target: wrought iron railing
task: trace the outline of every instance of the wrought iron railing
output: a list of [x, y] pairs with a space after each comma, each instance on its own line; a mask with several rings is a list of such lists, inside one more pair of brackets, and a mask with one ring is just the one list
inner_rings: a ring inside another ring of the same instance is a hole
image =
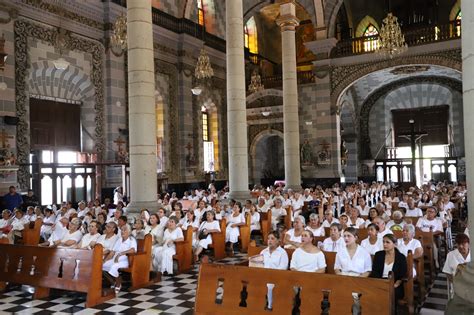
[[[404, 30], [403, 32], [406, 42], [409, 47], [427, 44], [429, 43], [438, 42], [460, 38], [461, 34], [461, 21], [457, 20], [443, 25], [433, 25], [425, 26]], [[340, 41], [332, 51], [330, 56], [333, 58], [343, 57], [368, 53], [374, 52], [378, 48], [379, 42], [379, 35], [374, 36], [351, 38]]]

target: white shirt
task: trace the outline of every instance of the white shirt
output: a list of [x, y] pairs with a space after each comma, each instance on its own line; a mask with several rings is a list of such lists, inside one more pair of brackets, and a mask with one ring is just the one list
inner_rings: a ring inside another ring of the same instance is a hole
[[92, 236], [89, 232], [82, 237], [81, 243], [81, 247], [80, 248], [84, 249], [89, 247], [91, 242], [97, 242], [97, 241], [101, 235], [98, 233], [97, 233], [93, 235]]
[[384, 268], [382, 278], [388, 278], [389, 272], [392, 271], [393, 267], [393, 264], [395, 263], [391, 262], [393, 263], [389, 264], [384, 263]]
[[12, 229], [15, 230], [20, 231], [24, 229], [24, 225], [28, 223], [29, 223], [28, 219], [23, 216], [21, 219], [19, 219], [15, 217], [12, 222]]
[[386, 227], [385, 227], [384, 231], [380, 232], [380, 230], [377, 235], [379, 239], [382, 239], [385, 235], [389, 234], [393, 234], [393, 232], [389, 229]]
[[303, 249], [299, 248], [294, 251], [291, 259], [290, 268], [297, 271], [310, 272], [314, 272], [319, 269], [326, 268], [326, 263], [324, 254], [321, 251], [317, 253], [306, 253]]
[[312, 228], [308, 225], [306, 228], [306, 230], [311, 231], [315, 237], [318, 237], [325, 236], [325, 230], [323, 226], [321, 226], [318, 228], [314, 229]]
[[363, 273], [372, 271], [372, 262], [370, 254], [362, 247], [358, 245], [356, 251], [351, 259], [346, 247], [343, 249], [337, 252], [335, 262], [334, 269], [340, 269], [343, 275], [358, 276]]
[[[124, 252], [132, 248], [134, 248], [136, 253], [137, 249], [137, 244], [136, 240], [132, 237], [130, 237], [125, 240], [121, 237], [119, 238], [118, 238], [114, 245], [112, 250], [114, 251], [114, 257], [116, 257], [119, 253]], [[128, 257], [125, 255], [121, 255], [118, 260], [121, 261], [128, 261]]]
[[62, 243], [64, 243], [71, 240], [76, 242], [72, 245], [74, 245], [78, 244], [81, 240], [82, 238], [82, 234], [80, 230], [78, 230], [72, 233], [68, 230], [65, 234], [61, 240]]
[[333, 218], [331, 222], [330, 222], [326, 220], [323, 221], [322, 226], [322, 227], [327, 228], [325, 227], [330, 227], [331, 224], [335, 223], [339, 223], [339, 220], [337, 218]]
[[422, 210], [419, 208], [416, 208], [412, 209], [407, 209], [405, 216], [410, 217], [422, 217], [423, 215]]
[[359, 205], [355, 207], [358, 209], [361, 216], [368, 216], [369, 214], [370, 207], [367, 205], [363, 208]]
[[288, 261], [289, 261], [287, 253], [284, 249], [279, 246], [271, 253], [268, 247], [261, 251], [260, 255], [263, 255], [264, 261], [264, 268], [273, 269], [286, 270], [288, 267]]
[[454, 275], [456, 271], [458, 265], [461, 264], [467, 263], [471, 261], [471, 255], [470, 251], [466, 259], [461, 255], [458, 249], [455, 249], [447, 254], [447, 256], [445, 264], [443, 268], [443, 272], [447, 274]]
[[293, 228], [289, 230], [285, 234], [290, 236], [290, 241], [295, 242], [301, 243], [301, 235], [299, 236], [295, 236], [295, 230]]
[[343, 237], [341, 237], [336, 241], [334, 241], [329, 237], [325, 239], [323, 243], [323, 249], [324, 251], [333, 252], [337, 252], [346, 247]]
[[383, 243], [382, 238], [377, 237], [377, 240], [375, 244], [371, 244], [369, 240], [369, 238], [362, 240], [360, 245], [369, 252], [370, 255], [375, 255], [376, 252], [383, 250]]
[[422, 248], [422, 245], [420, 241], [414, 238], [407, 243], [409, 244], [405, 244], [404, 240], [401, 238], [402, 239], [398, 239], [397, 246], [398, 250], [403, 254], [406, 256], [408, 255], [408, 251], [411, 250], [414, 255], [416, 249], [418, 248]]
[[173, 241], [173, 242], [168, 243], [168, 247], [176, 248], [174, 242], [176, 240], [184, 237], [182, 229], [178, 228], [174, 228], [176, 229], [171, 232], [170, 233], [169, 229], [166, 229], [164, 233], [164, 239], [165, 243], [169, 240]]
[[356, 220], [355, 224], [354, 225], [349, 217], [349, 219], [347, 223], [348, 228], [349, 227], [353, 227], [357, 229], [362, 228], [364, 228], [365, 224], [365, 220], [359, 217]]
[[442, 222], [439, 218], [435, 218], [432, 220], [428, 220], [425, 216], [417, 221], [416, 227], [420, 228], [423, 232], [429, 232], [431, 226], [433, 232], [439, 231], [443, 232]]
[[66, 227], [64, 227], [61, 223], [57, 223], [59, 224], [56, 224], [51, 235], [50, 236], [48, 240], [49, 244], [49, 246], [53, 246], [55, 241], [58, 241], [63, 239], [65, 235], [68, 231]]
[[101, 244], [103, 246], [103, 250], [112, 250], [118, 238], [118, 235], [115, 234], [111, 237], [107, 239], [105, 234], [104, 234], [98, 237], [97, 244]]
[[250, 227], [251, 231], [258, 230], [260, 230], [260, 215], [256, 210], [255, 212], [252, 216], [251, 214], [251, 225]]

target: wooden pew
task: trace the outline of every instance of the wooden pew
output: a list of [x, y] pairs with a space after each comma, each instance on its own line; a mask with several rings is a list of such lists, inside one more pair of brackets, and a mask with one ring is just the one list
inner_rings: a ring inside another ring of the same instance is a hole
[[123, 268], [118, 271], [128, 273], [130, 274], [132, 284], [128, 291], [133, 291], [137, 289], [146, 287], [150, 285], [154, 282], [160, 280], [158, 279], [150, 280], [152, 243], [152, 236], [148, 233], [143, 240], [137, 240], [137, 252], [133, 254], [127, 254], [129, 261], [129, 268]]
[[191, 270], [193, 254], [192, 251], [193, 227], [189, 226], [186, 231], [183, 232], [184, 237], [184, 241], [175, 242], [176, 248], [176, 253], [172, 258], [177, 261], [178, 265], [178, 273], [182, 273]]
[[220, 226], [221, 232], [215, 233], [211, 233], [212, 240], [212, 244], [208, 247], [213, 248], [214, 252], [214, 256], [215, 260], [220, 260], [226, 257], [225, 246], [226, 221], [227, 220], [223, 219], [220, 222]]
[[100, 244], [95, 246], [93, 250], [89, 250], [62, 248], [41, 247], [25, 245], [12, 245], [0, 244], [0, 286], [5, 287], [5, 282], [28, 285], [35, 287], [34, 299], [41, 299], [49, 296], [50, 288], [87, 293], [85, 307], [92, 307], [115, 297], [114, 294], [103, 295], [102, 288], [102, 254], [103, 250]]
[[[201, 264], [200, 269], [195, 305], [195, 314], [268, 314], [264, 310], [267, 292], [267, 284], [271, 283], [275, 285], [273, 289], [273, 314], [291, 314], [296, 286], [301, 288], [300, 295], [301, 303], [299, 309], [301, 314], [321, 314], [321, 302], [323, 298], [322, 290], [331, 290], [329, 297], [331, 314], [349, 314], [353, 303], [352, 292], [362, 293], [361, 304], [363, 312], [367, 314], [394, 314], [393, 305], [394, 294], [393, 279], [386, 280], [381, 279], [354, 277], [268, 269], [259, 269], [242, 266], [236, 266], [212, 264]], [[223, 294], [221, 302], [216, 302], [216, 292], [220, 281], [223, 286]]]
[[284, 218], [284, 224], [286, 229], [288, 230], [292, 228], [292, 222], [293, 212], [293, 208], [290, 206], [286, 208], [286, 212], [287, 212], [286, 216]]
[[398, 301], [398, 304], [408, 307], [409, 314], [415, 314], [414, 291], [413, 265], [414, 266], [413, 254], [410, 249], [407, 256], [407, 276], [403, 279], [404, 293], [404, 298]]
[[246, 252], [247, 252], [250, 240], [250, 234], [251, 234], [250, 230], [251, 218], [250, 213], [246, 213], [245, 215], [245, 219], [246, 223], [244, 226], [239, 226], [240, 234], [239, 238], [241, 246], [241, 251], [245, 253]]
[[261, 230], [263, 241], [266, 245], [268, 234], [272, 231], [271, 216], [271, 212], [269, 211], [265, 213], [260, 213], [260, 220]]
[[404, 221], [408, 223], [410, 223], [414, 225], [416, 228], [417, 221], [422, 217], [404, 217]]
[[[433, 232], [422, 232], [421, 230], [417, 229], [416, 228], [415, 234], [415, 238], [417, 238], [421, 243], [423, 247], [424, 260], [428, 263], [429, 266], [430, 282], [433, 282], [435, 278], [435, 269], [434, 255], [433, 248], [434, 236]], [[418, 274], [418, 269], [417, 272]]]
[[35, 246], [39, 244], [40, 236], [40, 232], [43, 220], [41, 219], [43, 218], [38, 218], [34, 221], [36, 222], [31, 222], [27, 224], [25, 224], [25, 228], [22, 231], [22, 239], [21, 239], [16, 243], [18, 244], [29, 245], [33, 245]]

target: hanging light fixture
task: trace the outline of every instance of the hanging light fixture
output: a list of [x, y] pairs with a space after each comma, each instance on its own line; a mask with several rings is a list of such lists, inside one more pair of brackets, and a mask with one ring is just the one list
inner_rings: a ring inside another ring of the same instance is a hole
[[214, 74], [214, 72], [211, 65], [209, 57], [207, 53], [204, 48], [202, 48], [199, 55], [195, 70], [195, 77], [198, 79], [207, 79], [211, 78]]
[[4, 35], [2, 32], [2, 36], [0, 39], [0, 70], [3, 71], [5, 66], [8, 54], [4, 52], [6, 51], [4, 49], [5, 39]]
[[250, 94], [257, 92], [258, 92], [264, 89], [264, 87], [261, 81], [261, 78], [257, 71], [256, 70], [252, 73], [251, 77], [251, 81], [249, 87], [248, 85], [248, 90]]
[[202, 88], [199, 86], [197, 86], [191, 89], [191, 90], [193, 94], [194, 95], [199, 96], [202, 92]]
[[123, 12], [121, 15], [119, 15], [114, 23], [113, 28], [113, 34], [112, 34], [110, 39], [113, 46], [123, 51], [127, 48], [127, 20], [126, 16]]
[[406, 52], [408, 48], [405, 39], [398, 22], [398, 18], [393, 15], [392, 13], [388, 13], [387, 17], [383, 21], [383, 23], [379, 33], [379, 46], [376, 51], [378, 54], [392, 58], [396, 55]]
[[65, 60], [65, 59], [61, 57], [54, 61], [53, 62], [54, 65], [57, 70], [66, 70], [69, 66], [69, 62]]

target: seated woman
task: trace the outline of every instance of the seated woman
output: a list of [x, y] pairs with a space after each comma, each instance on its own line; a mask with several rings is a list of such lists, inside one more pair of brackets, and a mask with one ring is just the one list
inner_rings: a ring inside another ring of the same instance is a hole
[[[103, 250], [104, 258], [111, 251], [116, 242], [118, 238], [118, 236], [116, 233], [117, 227], [116, 223], [110, 222], [105, 225], [105, 229], [103, 233], [98, 239], [96, 243], [96, 244], [100, 244], [103, 246]], [[91, 247], [95, 246], [94, 242], [93, 241], [90, 245]]]
[[214, 211], [207, 211], [206, 217], [206, 221], [202, 222], [198, 230], [198, 237], [195, 242], [195, 248], [194, 253], [195, 261], [199, 261], [199, 256], [203, 249], [207, 249], [210, 244], [212, 244], [212, 239], [211, 234], [221, 232], [219, 222], [215, 220], [215, 216]]
[[140, 218], [137, 218], [134, 224], [134, 228], [132, 232], [132, 236], [137, 240], [142, 239], [144, 239], [146, 234], [147, 234], [145, 228], [145, 221]]
[[285, 233], [284, 242], [285, 248], [290, 248], [295, 249], [301, 246], [302, 243], [301, 238], [302, 232], [304, 231], [305, 225], [305, 218], [301, 215], [300, 215], [295, 218], [293, 225], [293, 228], [289, 230]]
[[181, 226], [181, 229], [184, 231], [188, 229], [190, 226], [193, 230], [193, 240], [197, 237], [196, 233], [199, 227], [199, 223], [195, 218], [194, 212], [192, 211], [187, 211], [186, 214], [185, 220]]
[[278, 198], [274, 200], [274, 207], [273, 207], [268, 211], [272, 213], [271, 214], [272, 225], [272, 229], [275, 230], [277, 229], [277, 224], [278, 224], [282, 221], [283, 217], [287, 215], [287, 210], [282, 207], [282, 203], [281, 199]]
[[361, 242], [361, 246], [368, 251], [370, 255], [374, 255], [377, 251], [383, 250], [383, 243], [382, 239], [378, 237], [378, 232], [379, 228], [376, 224], [372, 223], [368, 225], [367, 231], [368, 237]]
[[232, 213], [227, 216], [226, 236], [225, 239], [226, 243], [230, 243], [230, 252], [232, 256], [234, 252], [234, 244], [236, 244], [240, 235], [240, 231], [239, 227], [246, 224], [244, 214], [240, 212], [242, 212], [242, 206], [240, 202], [236, 202], [232, 209]]
[[407, 274], [407, 263], [405, 255], [401, 254], [396, 247], [397, 241], [396, 237], [392, 234], [386, 234], [383, 238], [383, 244], [384, 250], [380, 251], [375, 254], [370, 277], [377, 278], [388, 278], [389, 272], [393, 272], [394, 276], [394, 280], [395, 296], [397, 300], [403, 298], [404, 294], [402, 283]]
[[341, 275], [368, 277], [372, 269], [372, 262], [370, 254], [362, 247], [356, 243], [358, 236], [357, 228], [349, 227], [344, 231], [343, 235], [346, 246], [337, 252], [334, 268], [336, 274]]
[[315, 238], [316, 237], [321, 237], [325, 236], [325, 230], [323, 226], [322, 227], [321, 222], [319, 218], [319, 215], [315, 213], [311, 213], [309, 217], [309, 223], [306, 227], [306, 230], [308, 230], [312, 232]]
[[386, 226], [389, 229], [393, 231], [398, 231], [403, 230], [403, 228], [407, 223], [404, 221], [403, 214], [401, 211], [397, 210], [395, 212], [394, 210], [392, 217], [394, 218], [388, 222]]
[[121, 268], [125, 268], [129, 267], [129, 262], [127, 254], [134, 254], [137, 250], [137, 242], [131, 235], [132, 230], [129, 224], [125, 224], [125, 225], [121, 227], [121, 237], [117, 240], [112, 249], [105, 258], [102, 266], [102, 270], [106, 272], [105, 274], [108, 278], [110, 282], [114, 285], [116, 294], [120, 291], [121, 287], [121, 278], [118, 271]]
[[140, 219], [144, 222], [144, 226], [145, 234], [148, 234], [151, 230], [148, 223], [149, 223], [150, 215], [149, 211], [146, 209], [142, 209], [140, 213]]
[[157, 213], [159, 221], [159, 225], [163, 231], [163, 234], [166, 228], [168, 220], [168, 218], [166, 215], [166, 209], [164, 208], [160, 208]]
[[369, 209], [368, 217], [366, 221], [365, 220], [365, 225], [366, 229], [372, 222], [373, 224], [373, 219], [378, 216], [378, 212], [376, 208], [374, 207], [373, 207]]
[[443, 273], [447, 274], [449, 280], [451, 281], [457, 272], [459, 266], [467, 264], [471, 261], [470, 245], [470, 241], [469, 237], [465, 234], [461, 233], [461, 234], [456, 235], [455, 241], [457, 248], [447, 254], [446, 262], [443, 268]]
[[251, 215], [250, 224], [250, 230], [251, 232], [256, 231], [260, 231], [261, 228], [260, 223], [260, 214], [261, 213], [257, 212], [256, 206], [253, 204], [251, 204], [250, 207], [250, 217]]
[[322, 245], [322, 249], [325, 251], [332, 252], [336, 252], [346, 247], [343, 237], [341, 235], [343, 228], [342, 230], [342, 225], [338, 223], [333, 223], [330, 227], [330, 237], [329, 237], [325, 239]]
[[186, 219], [184, 216], [184, 212], [183, 212], [181, 203], [175, 203], [173, 213], [169, 216], [173, 216], [178, 219], [178, 223], [177, 226], [180, 227], [182, 226]]
[[164, 233], [164, 242], [162, 246], [158, 246], [153, 248], [153, 259], [152, 264], [155, 271], [163, 273], [166, 272], [169, 274], [173, 274], [173, 257], [176, 253], [176, 247], [174, 242], [184, 241], [184, 237], [182, 229], [177, 226], [179, 220], [175, 217], [171, 217], [168, 221], [168, 226]]
[[349, 218], [347, 225], [348, 226], [353, 227], [357, 229], [362, 228], [365, 226], [365, 220], [360, 217], [359, 211], [358, 209], [354, 207], [350, 207]]
[[101, 235], [99, 233], [99, 226], [98, 222], [94, 220], [94, 221], [90, 222], [88, 226], [88, 233], [83, 236], [81, 240], [75, 247], [81, 249], [91, 249], [91, 243], [94, 244], [98, 239]]
[[62, 239], [58, 241], [54, 242], [53, 246], [64, 247], [73, 247], [78, 244], [81, 240], [82, 238], [82, 234], [80, 230], [81, 224], [81, 220], [77, 218], [73, 218], [69, 223], [68, 230]]
[[290, 265], [290, 269], [296, 271], [323, 273], [325, 272], [326, 264], [325, 257], [321, 250], [317, 247], [312, 244], [314, 237], [312, 232], [305, 229], [302, 233], [301, 238], [302, 242], [300, 247], [295, 250], [292, 256]]
[[163, 241], [164, 229], [159, 223], [159, 218], [157, 214], [151, 214], [150, 217], [149, 223], [150, 229], [150, 233], [152, 236], [152, 245], [153, 247], [157, 246], [161, 246]]
[[44, 211], [45, 213], [40, 231], [40, 235], [43, 240], [47, 240], [50, 236], [52, 233], [52, 226], [54, 225], [55, 219], [55, 215], [54, 215], [52, 210], [46, 207]]
[[342, 214], [339, 218], [339, 223], [342, 227], [342, 230], [345, 230], [349, 225], [349, 218], [347, 214]]

